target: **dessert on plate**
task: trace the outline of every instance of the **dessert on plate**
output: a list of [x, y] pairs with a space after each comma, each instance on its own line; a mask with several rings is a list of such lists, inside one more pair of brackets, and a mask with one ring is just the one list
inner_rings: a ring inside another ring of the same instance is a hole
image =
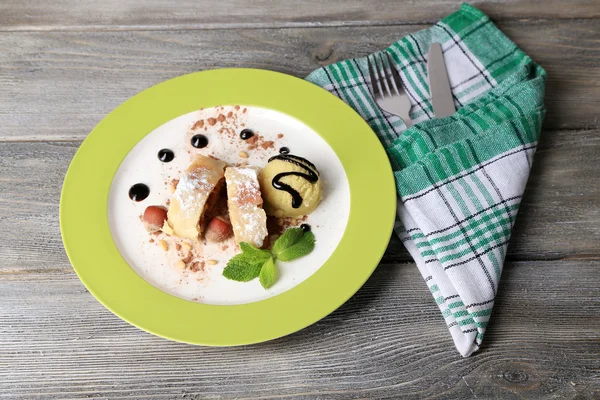
[[198, 240], [202, 235], [207, 222], [205, 216], [207, 211], [211, 209], [217, 200], [224, 181], [224, 170], [227, 164], [222, 161], [201, 155], [197, 155], [187, 169], [180, 178], [172, 198], [165, 222], [162, 229], [165, 233], [187, 239]]
[[263, 201], [258, 180], [258, 174], [256, 169], [251, 167], [228, 167], [225, 172], [225, 177], [227, 189], [227, 201], [230, 219], [235, 237], [237, 243], [246, 242], [253, 245], [258, 248], [262, 247], [266, 238], [268, 235], [266, 214], [262, 207]]
[[[202, 272], [205, 268], [229, 259], [222, 275], [229, 279], [247, 281], [261, 274], [260, 284], [267, 289], [275, 280], [274, 260], [287, 261], [313, 250], [314, 237], [305, 217], [316, 209], [323, 197], [320, 174], [315, 165], [306, 159], [289, 153], [288, 147], [282, 147], [279, 154], [270, 157], [263, 169], [253, 164], [262, 164], [276, 144], [246, 127], [240, 131], [225, 127], [215, 130], [218, 135], [228, 135], [229, 140], [215, 140], [208, 128], [235, 116], [233, 111], [224, 114], [194, 123], [189, 133], [191, 161], [182, 173], [165, 177], [165, 184], [171, 181], [172, 196], [159, 205], [149, 205], [140, 217], [150, 234], [149, 243], [155, 243], [166, 252], [170, 264], [182, 271], [184, 277], [191, 272]], [[149, 194], [148, 186], [140, 183], [130, 190], [130, 198], [136, 202], [143, 201]], [[217, 148], [232, 145], [231, 154], [238, 154], [238, 158], [226, 156], [227, 162], [213, 156], [211, 144]], [[160, 162], [167, 164], [176, 157], [172, 150], [165, 148], [157, 152]], [[259, 157], [249, 161], [248, 150]], [[228, 248], [234, 254], [223, 256]], [[240, 145], [247, 150], [235, 151]], [[277, 134], [278, 140], [285, 135]], [[201, 129], [205, 134], [198, 133]]]
[[322, 189], [320, 175], [314, 164], [304, 158], [289, 154], [280, 154], [270, 158], [268, 163], [263, 170], [259, 178], [262, 192], [265, 200], [265, 209], [268, 214], [279, 218], [284, 217], [300, 218], [314, 211], [322, 199]]

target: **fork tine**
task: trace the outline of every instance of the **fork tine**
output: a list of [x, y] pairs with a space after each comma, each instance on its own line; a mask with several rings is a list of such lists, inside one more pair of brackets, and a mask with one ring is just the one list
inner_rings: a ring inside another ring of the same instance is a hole
[[392, 85], [391, 82], [391, 77], [387, 71], [386, 65], [383, 58], [381, 54], [379, 54], [379, 57], [381, 65], [381, 70], [380, 70], [384, 78], [383, 80], [382, 87], [383, 90], [384, 85], [388, 96], [391, 97], [393, 96], [391, 89], [390, 89]]
[[386, 50], [386, 54], [391, 72], [392, 73], [393, 81], [397, 94], [400, 95], [403, 90], [402, 80], [398, 72], [394, 66], [392, 59], [388, 52]]
[[[377, 97], [381, 95], [378, 86], [377, 81], [373, 72], [373, 67], [371, 62], [370, 57], [367, 57], [369, 73], [371, 82], [372, 89], [374, 97]], [[375, 68], [376, 70], [376, 65]]]

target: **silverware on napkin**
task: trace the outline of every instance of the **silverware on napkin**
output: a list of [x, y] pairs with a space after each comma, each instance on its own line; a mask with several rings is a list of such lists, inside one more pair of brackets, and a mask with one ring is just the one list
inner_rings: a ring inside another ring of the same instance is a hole
[[376, 55], [367, 58], [370, 77], [372, 93], [377, 104], [381, 109], [391, 114], [399, 116], [404, 122], [407, 128], [413, 125], [409, 116], [409, 112], [411, 108], [411, 104], [402, 84], [401, 78], [398, 72], [395, 68], [391, 58], [386, 51], [387, 65], [382, 55], [379, 53], [379, 63]]
[[440, 43], [432, 43], [429, 50], [428, 57], [427, 68], [431, 100], [434, 111], [435, 117], [443, 117], [452, 115], [456, 111], [454, 103], [444, 58]]

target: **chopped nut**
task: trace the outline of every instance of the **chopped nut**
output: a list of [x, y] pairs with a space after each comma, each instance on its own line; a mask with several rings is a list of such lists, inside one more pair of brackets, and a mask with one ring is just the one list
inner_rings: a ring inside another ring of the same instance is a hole
[[282, 218], [284, 214], [284, 211], [280, 209], [279, 209], [275, 211], [274, 216], [278, 218]]
[[179, 260], [175, 263], [175, 267], [182, 270], [186, 268], [186, 264], [183, 260]]
[[166, 241], [164, 240], [160, 240], [158, 243], [159, 246], [165, 251], [167, 251], [169, 247]]
[[239, 165], [242, 167], [246, 167], [248, 164], [248, 162], [246, 161], [243, 162]]
[[243, 151], [242, 150], [239, 154], [240, 157], [243, 158], [248, 158], [249, 156], [247, 152]]
[[181, 244], [181, 248], [185, 251], [187, 251], [191, 250], [192, 246], [188, 243], [187, 242], [184, 242]]
[[262, 143], [261, 146], [264, 150], [266, 150], [270, 148], [274, 148], [274, 142], [272, 141], [266, 141]]
[[209, 260], [207, 260], [206, 263], [210, 265], [214, 265], [218, 264], [218, 261], [211, 259]]
[[192, 262], [189, 267], [192, 272], [196, 272], [201, 270], [204, 268], [204, 264], [205, 264], [203, 261], [199, 262], [197, 261]]
[[216, 124], [217, 120], [214, 118], [208, 118], [207, 121], [210, 126], [214, 126]]
[[223, 122], [225, 120], [225, 116], [223, 114], [219, 114], [217, 118], [217, 119], [219, 122]]

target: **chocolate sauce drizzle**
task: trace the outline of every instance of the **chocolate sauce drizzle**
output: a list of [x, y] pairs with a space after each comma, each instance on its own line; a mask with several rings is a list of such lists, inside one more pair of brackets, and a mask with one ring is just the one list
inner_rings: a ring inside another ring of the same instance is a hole
[[279, 160], [291, 163], [300, 167], [306, 171], [307, 173], [296, 171], [283, 172], [276, 175], [272, 181], [272, 186], [278, 190], [282, 190], [288, 193], [292, 196], [292, 208], [298, 208], [302, 205], [303, 199], [299, 193], [295, 189], [280, 180], [286, 176], [299, 176], [307, 180], [312, 183], [316, 183], [319, 178], [315, 165], [309, 161], [301, 157], [289, 154], [280, 154], [272, 157], [267, 161], [271, 162], [273, 160]]
[[144, 184], [140, 183], [139, 183], [132, 185], [129, 191], [129, 196], [131, 200], [138, 202], [142, 201], [147, 198], [150, 192], [150, 190], [148, 186]]

